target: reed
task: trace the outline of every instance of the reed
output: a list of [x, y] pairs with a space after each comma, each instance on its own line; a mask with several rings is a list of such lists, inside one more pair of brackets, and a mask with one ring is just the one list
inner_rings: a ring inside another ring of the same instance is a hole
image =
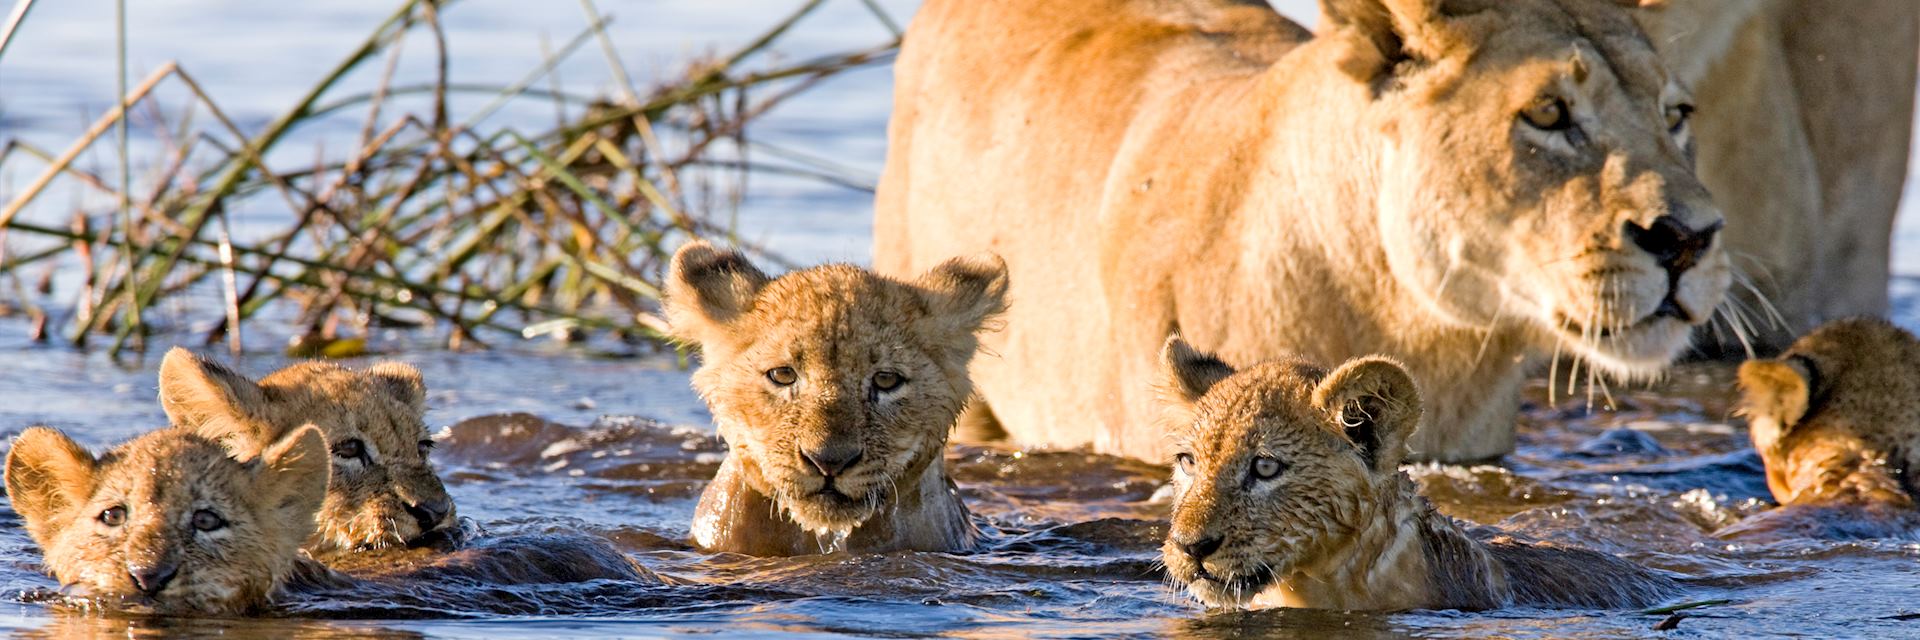
[[[695, 236], [740, 245], [777, 264], [784, 261], [735, 237], [726, 198], [714, 198], [714, 178], [688, 180], [689, 169], [721, 166], [738, 173], [755, 170], [720, 149], [740, 149], [753, 120], [820, 80], [853, 68], [888, 62], [899, 44], [896, 24], [873, 3], [860, 0], [895, 36], [888, 42], [793, 63], [747, 66], [825, 2], [807, 0], [744, 47], [692, 66], [682, 77], [646, 89], [632, 86], [598, 8], [582, 0], [588, 25], [521, 78], [502, 86], [451, 83], [439, 17], [451, 0], [406, 0], [351, 53], [275, 120], [256, 132], [239, 127], [187, 69], [171, 64], [155, 69], [59, 154], [13, 139], [0, 146], [0, 174], [32, 165], [34, 178], [1, 205], [0, 297], [33, 323], [37, 339], [60, 338], [82, 346], [104, 339], [112, 352], [143, 348], [148, 332], [177, 330], [190, 322], [156, 323], [151, 310], [172, 298], [174, 314], [206, 315], [200, 340], [242, 350], [241, 333], [264, 317], [291, 323], [297, 352], [321, 353], [387, 324], [435, 325], [452, 348], [481, 346], [493, 336], [579, 335], [606, 331], [630, 339], [659, 340], [664, 325], [656, 313], [664, 264], [677, 244]], [[165, 148], [141, 180], [98, 175], [75, 164], [109, 132], [129, 126], [129, 113], [144, 114]], [[366, 112], [358, 141], [346, 156], [295, 168], [269, 163], [293, 130], [358, 110]], [[591, 98], [540, 85], [564, 59], [596, 40], [617, 78], [618, 95]], [[433, 82], [396, 86], [393, 72], [400, 43], [423, 35], [433, 40], [440, 70]], [[63, 188], [103, 195], [101, 211], [81, 209], [65, 226], [22, 215], [50, 192]], [[487, 118], [506, 104], [531, 100], [555, 103], [564, 115], [546, 130], [527, 130]], [[286, 209], [265, 231], [255, 215], [244, 237], [235, 235], [229, 215], [265, 201]], [[154, 103], [161, 87], [185, 88], [194, 114], [168, 123]], [[350, 94], [338, 87], [351, 72], [386, 57], [385, 72], [374, 90]], [[779, 170], [870, 189], [831, 166], [787, 165]], [[450, 95], [492, 95], [485, 106], [461, 117], [448, 113]], [[430, 100], [424, 112], [396, 112], [397, 97]], [[71, 283], [78, 291], [56, 291], [55, 282]]]

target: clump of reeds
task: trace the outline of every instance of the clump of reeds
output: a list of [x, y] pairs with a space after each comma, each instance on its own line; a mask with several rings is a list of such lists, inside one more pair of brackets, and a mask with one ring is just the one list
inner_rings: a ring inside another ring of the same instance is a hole
[[[450, 347], [473, 346], [490, 334], [614, 332], [624, 337], [658, 338], [659, 277], [674, 245], [689, 237], [730, 237], [730, 222], [699, 202], [682, 169], [720, 165], [747, 171], [736, 154], [715, 160], [717, 149], [742, 149], [747, 124], [783, 100], [840, 71], [889, 59], [899, 40], [816, 59], [746, 71], [742, 63], [767, 49], [824, 0], [809, 0], [745, 47], [692, 68], [680, 79], [643, 91], [631, 86], [596, 8], [582, 0], [590, 26], [520, 80], [502, 88], [453, 85], [446, 79], [445, 36], [437, 22], [447, 0], [408, 0], [352, 53], [265, 130], [246, 132], [236, 125], [187, 70], [170, 64], [154, 71], [58, 155], [16, 140], [0, 148], [0, 169], [38, 159], [37, 178], [0, 207], [0, 220], [9, 248], [25, 237], [40, 241], [34, 249], [0, 253], [0, 273], [13, 283], [8, 293], [42, 339], [59, 336], [80, 345], [104, 335], [114, 351], [140, 347], [151, 328], [142, 316], [162, 300], [192, 291], [220, 293], [219, 314], [204, 338], [240, 350], [239, 331], [267, 309], [280, 309], [309, 348], [323, 348], [386, 323], [434, 323], [445, 328]], [[167, 152], [138, 190], [75, 167], [74, 161], [137, 108], [161, 118], [151, 95], [168, 82], [184, 86], [211, 123], [206, 130], [160, 122]], [[351, 109], [367, 111], [357, 146], [345, 159], [294, 169], [272, 167], [264, 158], [297, 126]], [[537, 86], [560, 60], [597, 39], [615, 72], [619, 95], [587, 101]], [[28, 222], [19, 214], [55, 185], [65, 181], [105, 195], [126, 210], [80, 211], [65, 225]], [[439, 77], [422, 86], [393, 86], [392, 75], [399, 42], [423, 33], [437, 44]], [[543, 132], [485, 123], [487, 116], [513, 100], [555, 100], [571, 115]], [[240, 239], [232, 233], [227, 216], [249, 198], [275, 198], [291, 211], [279, 230]], [[388, 54], [387, 74], [371, 93], [336, 97], [335, 85], [351, 71]], [[496, 94], [488, 106], [457, 120], [447, 109], [449, 94], [479, 91]], [[34, 301], [69, 299], [51, 290], [54, 269], [81, 269], [69, 311]], [[433, 105], [424, 113], [387, 113], [394, 96], [427, 95]], [[661, 142], [662, 134], [676, 136], [672, 152]]]

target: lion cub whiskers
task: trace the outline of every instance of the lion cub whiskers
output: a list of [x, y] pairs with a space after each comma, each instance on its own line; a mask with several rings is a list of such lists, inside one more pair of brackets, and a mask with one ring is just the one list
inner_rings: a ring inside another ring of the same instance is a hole
[[1297, 607], [1370, 610], [1425, 608], [1489, 609], [1516, 604], [1619, 608], [1646, 605], [1674, 592], [1674, 581], [1608, 554], [1550, 544], [1478, 539], [1431, 506], [1398, 467], [1423, 409], [1414, 381], [1396, 361], [1376, 356], [1353, 359], [1330, 372], [1301, 360], [1278, 360], [1238, 370], [1172, 336], [1162, 350], [1161, 385], [1166, 431], [1174, 435], [1174, 512], [1162, 555], [1170, 577], [1206, 605], [1228, 607]]
[[893, 280], [850, 265], [825, 265], [770, 278], [752, 265], [744, 255], [695, 241], [677, 251], [666, 285], [666, 309], [676, 338], [700, 347], [702, 363], [691, 380], [708, 405], [730, 452], [699, 503], [692, 529], [694, 542], [704, 549], [764, 555], [795, 555], [842, 550], [868, 552], [901, 549], [945, 551], [971, 547], [978, 534], [946, 473], [943, 455], [949, 432], [972, 392], [967, 366], [978, 348], [977, 331], [1004, 310], [1007, 279], [1005, 263], [992, 254], [950, 260], [912, 281]]

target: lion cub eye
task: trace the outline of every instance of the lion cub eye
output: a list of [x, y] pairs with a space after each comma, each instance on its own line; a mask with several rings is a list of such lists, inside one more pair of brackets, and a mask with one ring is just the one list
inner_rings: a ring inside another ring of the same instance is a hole
[[121, 526], [125, 522], [127, 510], [124, 506], [114, 506], [106, 509], [98, 515], [98, 520], [103, 524], [110, 527], [116, 527]]
[[797, 373], [793, 368], [784, 366], [768, 370], [765, 374], [768, 380], [776, 385], [784, 387], [792, 385], [797, 382]]
[[212, 532], [226, 527], [228, 523], [225, 519], [211, 510], [201, 509], [192, 514], [191, 523], [194, 529], [203, 532]]
[[1252, 466], [1252, 472], [1257, 479], [1264, 480], [1271, 480], [1284, 471], [1285, 465], [1278, 460], [1271, 457], [1262, 456], [1256, 458]]
[[365, 447], [363, 442], [358, 439], [350, 439], [337, 443], [333, 448], [333, 453], [338, 457], [344, 459], [362, 459], [365, 455]]
[[882, 391], [891, 391], [898, 388], [906, 381], [904, 377], [897, 373], [889, 371], [880, 371], [875, 373], [872, 379], [873, 386]]
[[1193, 454], [1183, 452], [1175, 454], [1174, 460], [1178, 468], [1185, 473], [1191, 474], [1193, 465], [1196, 463]]
[[1545, 97], [1534, 102], [1521, 111], [1521, 117], [1530, 125], [1541, 130], [1552, 131], [1564, 130], [1572, 126], [1568, 106], [1563, 99], [1552, 97]]
[[1677, 134], [1685, 127], [1695, 110], [1694, 105], [1682, 103], [1668, 107], [1665, 112], [1666, 120], [1670, 133]]

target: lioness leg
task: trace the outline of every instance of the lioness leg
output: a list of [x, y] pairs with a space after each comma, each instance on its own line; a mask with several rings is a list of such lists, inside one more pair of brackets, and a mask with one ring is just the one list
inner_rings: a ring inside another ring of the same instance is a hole
[[981, 444], [1007, 441], [1009, 435], [993, 413], [991, 408], [982, 397], [976, 394], [969, 401], [957, 420], [950, 442], [973, 444]]

